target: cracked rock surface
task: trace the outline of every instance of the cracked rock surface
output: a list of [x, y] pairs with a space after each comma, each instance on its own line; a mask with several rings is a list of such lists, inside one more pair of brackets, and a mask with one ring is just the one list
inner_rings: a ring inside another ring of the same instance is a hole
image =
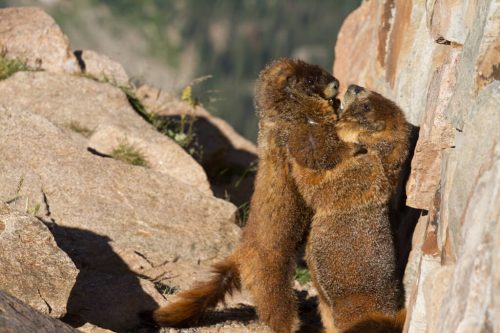
[[62, 317], [66, 312], [66, 303], [79, 271], [67, 254], [60, 249], [48, 228], [39, 220], [33, 216], [16, 211], [1, 203], [0, 204], [0, 289], [8, 292], [42, 313], [55, 317]]
[[78, 333], [79, 331], [64, 323], [58, 320], [45, 315], [35, 310], [18, 299], [0, 290], [0, 332], [5, 333], [31, 333], [35, 332], [40, 333]]
[[0, 164], [0, 201], [10, 201], [13, 208], [30, 210], [49, 226], [60, 248], [66, 252], [80, 270], [68, 300], [68, 313], [64, 320], [77, 326], [88, 321], [98, 326], [116, 331], [130, 328], [138, 323], [137, 312], [154, 308], [164, 300], [151, 281], [155, 278], [147, 271], [170, 261], [198, 263], [226, 255], [239, 239], [239, 229], [235, 223], [235, 208], [232, 204], [205, 194], [197, 189], [166, 175], [141, 167], [129, 165], [123, 162], [93, 155], [72, 140], [66, 131], [62, 130], [43, 117], [23, 110], [2, 109], [0, 113], [1, 150], [3, 154]]
[[408, 206], [423, 210], [411, 239], [411, 228], [404, 240], [412, 248], [405, 276], [407, 319], [404, 332], [500, 332], [500, 223], [499, 185], [500, 181], [500, 63], [500, 3], [494, 0], [476, 1], [415, 1], [387, 0], [383, 1], [366, 1], [345, 20], [337, 41], [334, 73], [341, 82], [359, 84], [382, 93], [398, 103], [411, 123], [420, 127], [419, 136], [411, 166], [411, 173], [406, 188]]

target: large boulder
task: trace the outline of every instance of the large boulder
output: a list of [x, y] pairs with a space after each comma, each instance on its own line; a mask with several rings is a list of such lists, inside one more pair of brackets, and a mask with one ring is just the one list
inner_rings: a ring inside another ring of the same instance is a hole
[[[58, 244], [72, 259], [81, 271], [68, 301], [68, 314], [64, 319], [76, 326], [89, 322], [103, 328], [115, 330], [129, 329], [138, 323], [137, 312], [154, 308], [164, 300], [153, 286], [159, 267], [168, 262], [206, 263], [228, 254], [239, 240], [239, 229], [235, 223], [236, 207], [226, 201], [214, 198], [193, 187], [162, 173], [92, 154], [71, 139], [70, 135], [41, 116], [18, 108], [0, 109], [0, 150], [2, 154], [0, 161], [0, 201], [9, 201], [11, 206], [33, 212], [49, 226]], [[118, 304], [120, 311], [113, 311]]]
[[[67, 254], [58, 247], [49, 229], [39, 220], [31, 215], [14, 211], [4, 204], [0, 203], [0, 258], [0, 289], [8, 292], [42, 313], [55, 317], [62, 317], [66, 312], [66, 305], [71, 291], [78, 275], [78, 270]], [[9, 200], [18, 200], [15, 196]]]
[[79, 62], [83, 74], [91, 77], [103, 82], [108, 82], [118, 86], [127, 86], [130, 84], [128, 75], [122, 65], [114, 61], [105, 55], [96, 52], [91, 50], [82, 50], [80, 51], [75, 51], [75, 55]]
[[253, 192], [253, 185], [257, 160], [257, 148], [253, 143], [239, 135], [226, 121], [212, 115], [201, 105], [190, 105], [189, 102], [181, 101], [168, 93], [143, 84], [137, 91], [137, 96], [145, 106], [158, 120], [174, 124], [179, 123], [181, 118], [187, 119], [187, 122], [192, 121], [194, 135], [202, 151], [199, 160], [209, 178], [212, 190], [216, 196], [228, 199], [238, 206], [248, 203]]
[[[160, 133], [137, 114], [131, 106], [125, 93], [120, 89], [108, 83], [102, 83], [85, 77], [46, 72], [19, 72], [6, 80], [0, 81], [0, 105], [14, 109], [25, 109], [43, 116], [62, 128], [67, 128], [74, 131], [91, 135], [101, 126], [99, 131], [90, 142], [82, 141], [82, 145], [87, 145], [97, 150], [102, 149], [102, 153], [109, 154], [116, 146], [117, 140], [126, 137], [140, 145], [151, 168], [157, 171], [162, 172], [188, 184], [193, 185], [205, 193], [210, 194], [210, 186], [205, 173], [200, 165], [176, 143], [166, 136]], [[111, 126], [115, 129], [113, 133], [105, 129]]]
[[408, 313], [405, 332], [472, 332], [500, 330], [500, 320], [498, 306], [500, 302], [500, 288], [497, 268], [500, 264], [499, 190], [500, 176], [499, 163], [500, 135], [497, 126], [500, 121], [500, 78], [498, 69], [500, 56], [500, 5], [495, 0], [462, 2], [453, 1], [415, 2], [399, 0], [366, 1], [346, 19], [337, 40], [334, 73], [342, 83], [356, 83], [377, 91], [396, 101], [404, 110], [409, 121], [421, 128], [411, 167], [411, 173], [407, 186], [407, 205], [423, 210], [413, 236], [413, 247], [405, 277]]
[[40, 333], [78, 333], [79, 331], [58, 320], [42, 314], [30, 307], [14, 297], [0, 290], [0, 332], [5, 333], [31, 333], [35, 332]]
[[77, 59], [73, 54], [70, 48], [68, 39], [51, 17], [42, 10], [34, 7], [26, 7], [22, 8], [10, 8], [0, 9], [0, 51], [10, 58], [17, 58], [24, 62], [30, 67], [34, 69], [41, 69], [56, 72], [79, 73], [80, 69]]

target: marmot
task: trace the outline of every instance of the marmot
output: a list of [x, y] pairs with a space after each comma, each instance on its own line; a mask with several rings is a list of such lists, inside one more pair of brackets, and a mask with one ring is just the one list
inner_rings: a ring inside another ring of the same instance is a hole
[[[410, 128], [402, 112], [395, 104], [378, 94], [351, 84], [344, 98], [344, 109], [338, 122], [330, 121], [300, 125], [301, 129], [296, 128], [288, 143], [293, 176], [299, 190], [307, 205], [312, 208], [314, 213], [306, 249], [306, 259], [313, 281], [319, 292], [321, 317], [327, 332], [392, 332], [389, 327], [401, 332], [405, 313], [395, 317], [401, 307], [402, 293], [396, 273], [396, 258], [389, 216], [389, 202], [396, 189], [400, 170], [408, 153]], [[334, 151], [326, 150], [332, 143], [336, 143]], [[350, 143], [361, 146], [344, 146]]]
[[191, 289], [178, 293], [175, 302], [154, 311], [153, 317], [157, 324], [164, 326], [190, 325], [196, 322], [204, 311], [216, 306], [218, 302], [223, 301], [226, 294], [242, 286], [250, 291], [259, 318], [277, 333], [295, 332], [299, 326], [295, 295], [292, 288], [295, 263], [295, 253], [309, 227], [311, 219], [310, 210], [305, 205], [291, 176], [289, 162], [287, 158], [287, 140], [288, 126], [295, 124], [298, 116], [297, 109], [310, 109], [311, 119], [302, 118], [299, 120], [313, 122], [322, 117], [325, 110], [329, 113], [340, 103], [335, 97], [338, 89], [338, 81], [329, 73], [317, 66], [293, 59], [280, 59], [267, 66], [260, 74], [256, 84], [256, 105], [259, 112], [259, 134], [258, 138], [259, 162], [248, 222], [244, 230], [241, 242], [232, 255], [213, 266], [214, 276], [210, 281], [199, 283]]

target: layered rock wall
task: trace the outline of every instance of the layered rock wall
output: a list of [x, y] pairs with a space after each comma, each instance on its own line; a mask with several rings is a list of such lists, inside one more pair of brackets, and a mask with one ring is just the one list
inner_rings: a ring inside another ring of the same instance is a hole
[[423, 210], [415, 230], [410, 258], [405, 275], [406, 301], [408, 312], [405, 332], [488, 332], [500, 330], [500, 229], [498, 222], [500, 215], [499, 185], [500, 181], [500, 132], [498, 128], [500, 115], [500, 4], [495, 0], [473, 1], [433, 0], [425, 1], [385, 0], [381, 1], [366, 1], [344, 21], [335, 49], [336, 59], [333, 72], [346, 87], [348, 83], [356, 83], [379, 92], [396, 101], [405, 112], [408, 120], [419, 128], [419, 136], [411, 166], [411, 174], [406, 187], [408, 206]]

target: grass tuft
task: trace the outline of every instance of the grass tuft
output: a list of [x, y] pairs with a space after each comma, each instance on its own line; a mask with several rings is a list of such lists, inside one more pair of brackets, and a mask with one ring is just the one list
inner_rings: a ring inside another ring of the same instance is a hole
[[297, 267], [295, 273], [295, 280], [297, 280], [301, 286], [311, 281], [311, 278], [310, 273], [308, 269], [303, 267]]
[[244, 227], [246, 224], [247, 223], [250, 211], [250, 202], [245, 202], [237, 208], [238, 215], [239, 219], [239, 223], [237, 224], [241, 227]]
[[115, 159], [123, 161], [132, 165], [147, 167], [150, 166], [140, 150], [135, 147], [127, 142], [123, 141], [116, 147], [115, 147], [111, 153], [111, 156]]
[[160, 294], [165, 295], [170, 295], [176, 293], [179, 289], [178, 287], [174, 286], [170, 286], [165, 284], [161, 282], [155, 282], [154, 285], [155, 288]]
[[0, 80], [2, 80], [6, 79], [15, 73], [21, 71], [27, 71], [31, 70], [25, 63], [17, 59], [10, 59], [6, 57], [4, 52], [0, 52]]
[[[196, 120], [196, 117], [193, 112], [186, 114], [181, 115], [179, 122], [165, 117], [160, 117], [148, 111], [139, 98], [137, 98], [134, 92], [133, 86], [124, 86], [120, 87], [127, 97], [129, 102], [135, 111], [144, 119], [156, 128], [161, 133], [169, 137], [183, 148], [187, 152], [195, 158], [196, 160], [201, 161], [203, 157], [203, 147], [200, 145], [194, 132], [194, 124]], [[184, 100], [191, 105], [193, 111], [197, 104], [192, 98], [190, 94], [185, 93]]]
[[117, 87], [123, 91], [133, 109], [145, 120], [156, 128], [161, 133], [169, 137], [183, 148], [187, 152], [197, 160], [201, 162], [203, 158], [203, 147], [200, 145], [194, 132], [194, 124], [196, 120], [194, 113], [195, 109], [200, 103], [197, 97], [193, 96], [192, 86], [211, 78], [211, 76], [206, 76], [196, 79], [183, 89], [181, 95], [181, 100], [190, 106], [192, 112], [180, 115], [180, 120], [176, 120], [165, 117], [158, 116], [153, 113], [148, 111], [142, 102], [135, 94], [135, 85], [132, 81], [125, 85], [117, 85], [108, 78], [98, 78], [92, 75], [82, 72], [81, 76], [98, 82], [111, 84]]
[[93, 133], [93, 131], [82, 125], [78, 122], [76, 121], [72, 121], [67, 124], [66, 123], [66, 127], [75, 132], [80, 134], [86, 138], [89, 138]]

